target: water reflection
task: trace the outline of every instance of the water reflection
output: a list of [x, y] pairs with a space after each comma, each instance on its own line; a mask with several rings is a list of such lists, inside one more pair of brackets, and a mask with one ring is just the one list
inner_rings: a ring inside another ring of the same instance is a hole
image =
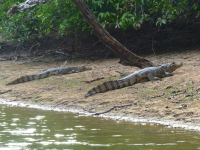
[[118, 150], [129, 149], [141, 150], [146, 149], [160, 150], [161, 148], [173, 150], [182, 149], [182, 150], [195, 149], [200, 149], [200, 137], [199, 133], [186, 131], [179, 129], [174, 129], [167, 127], [162, 127], [158, 124], [152, 123], [135, 123], [120, 121], [116, 121], [95, 117], [86, 117], [84, 116], [78, 117], [68, 113], [52, 111], [47, 111], [29, 108], [9, 107], [0, 104], [0, 113], [1, 111], [0, 120], [1, 120], [0, 125], [0, 149], [46, 149], [66, 149], [70, 150], [100, 149], [114, 149]]

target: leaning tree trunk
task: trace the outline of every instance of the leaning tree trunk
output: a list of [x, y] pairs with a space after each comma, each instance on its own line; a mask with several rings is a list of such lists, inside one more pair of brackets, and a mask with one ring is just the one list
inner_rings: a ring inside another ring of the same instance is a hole
[[[120, 57], [120, 63], [124, 65], [135, 66], [142, 68], [153, 66], [153, 63], [148, 60], [145, 59], [136, 55], [130, 51], [125, 47], [121, 44], [106, 31], [99, 22], [94, 16], [83, 0], [72, 0], [78, 8], [87, 22], [92, 28], [92, 29], [96, 36], [98, 36], [99, 40], [113, 51], [116, 55]], [[25, 2], [20, 4], [19, 6], [15, 5], [14, 5], [8, 13], [11, 17], [14, 13], [27, 9], [36, 5], [39, 3], [44, 3], [49, 1], [51, 0], [28, 0]], [[32, 5], [30, 7], [26, 6], [28, 5]]]
[[120, 62], [118, 62], [124, 65], [135, 66], [142, 68], [153, 66], [153, 65], [154, 64], [149, 61], [136, 55], [130, 51], [120, 43], [107, 32], [102, 26], [99, 22], [94, 16], [83, 0], [72, 0], [76, 5], [79, 9], [83, 16], [87, 22], [92, 28], [92, 29], [96, 36], [98, 36], [99, 40], [108, 47], [117, 55], [120, 57]]

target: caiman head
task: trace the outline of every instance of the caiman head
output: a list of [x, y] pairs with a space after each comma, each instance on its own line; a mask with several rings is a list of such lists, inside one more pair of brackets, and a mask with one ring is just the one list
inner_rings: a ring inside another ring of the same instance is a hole
[[91, 70], [92, 68], [91, 67], [81, 66], [78, 68], [78, 71], [82, 71]]
[[184, 64], [180, 63], [176, 64], [175, 62], [171, 62], [169, 63], [163, 65], [163, 66], [165, 69], [165, 71], [171, 73], [182, 66]]

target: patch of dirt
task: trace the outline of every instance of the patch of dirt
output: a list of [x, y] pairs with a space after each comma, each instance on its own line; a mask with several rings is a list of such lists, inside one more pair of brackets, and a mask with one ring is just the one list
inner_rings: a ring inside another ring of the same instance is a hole
[[145, 57], [154, 63], [154, 64], [161, 65], [168, 62], [174, 61], [177, 63], [182, 62], [183, 66], [174, 72], [174, 76], [165, 78], [161, 81], [148, 82], [135, 84], [135, 85], [103, 93], [96, 94], [87, 98], [83, 98], [91, 88], [105, 81], [120, 79], [122, 75], [118, 72], [130, 74], [139, 69], [140, 68], [125, 66], [117, 63], [118, 59], [97, 60], [93, 61], [89, 60], [76, 60], [68, 62], [65, 66], [78, 66], [83, 65], [90, 66], [94, 69], [88, 71], [60, 76], [52, 76], [45, 79], [37, 80], [14, 85], [6, 86], [4, 85], [21, 76], [35, 74], [51, 68], [58, 67], [58, 65], [53, 62], [49, 63], [45, 62], [30, 62], [20, 61], [16, 62], [6, 61], [0, 61], [0, 98], [10, 101], [16, 101], [20, 103], [44, 105], [66, 108], [82, 110], [95, 113], [106, 111], [116, 105], [124, 105], [132, 103], [135, 104], [130, 106], [117, 108], [107, 113], [107, 115], [115, 115], [126, 116], [136, 118], [168, 120], [175, 121], [179, 123], [189, 124], [198, 126], [200, 122], [200, 51], [196, 50], [190, 50], [190, 51], [167, 53], [155, 56], [154, 55]]

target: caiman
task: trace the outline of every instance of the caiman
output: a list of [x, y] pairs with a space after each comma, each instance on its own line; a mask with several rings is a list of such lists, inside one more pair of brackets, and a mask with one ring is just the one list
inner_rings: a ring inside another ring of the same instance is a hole
[[139, 70], [125, 77], [118, 80], [110, 81], [105, 82], [99, 85], [98, 85], [90, 90], [88, 92], [85, 96], [86, 97], [90, 96], [97, 93], [101, 93], [112, 90], [119, 89], [125, 87], [134, 85], [134, 84], [143, 82], [150, 81], [158, 80], [165, 77], [171, 76], [175, 75], [172, 72], [179, 68], [184, 64], [181, 63], [177, 64], [174, 62], [169, 62], [171, 63], [167, 63], [161, 66], [155, 67], [150, 67]]
[[81, 66], [79, 67], [59, 67], [50, 69], [45, 71], [38, 74], [32, 75], [22, 76], [7, 84], [5, 85], [12, 85], [21, 83], [30, 81], [35, 80], [41, 79], [56, 75], [61, 75], [75, 73], [82, 72], [87, 70], [91, 70], [92, 69], [91, 67]]

